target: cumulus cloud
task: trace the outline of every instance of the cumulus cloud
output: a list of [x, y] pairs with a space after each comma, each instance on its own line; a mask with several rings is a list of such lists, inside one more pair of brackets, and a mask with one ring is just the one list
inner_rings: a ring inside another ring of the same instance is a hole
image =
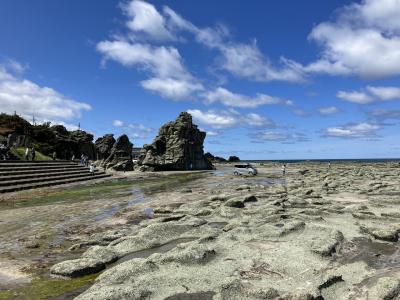
[[191, 98], [194, 93], [204, 90], [203, 85], [193, 80], [187, 80], [168, 78], [153, 78], [146, 80], [142, 81], [141, 84], [145, 89], [152, 91], [160, 95], [165, 98], [176, 100], [179, 100]]
[[170, 40], [174, 39], [174, 35], [167, 29], [164, 18], [156, 9], [153, 5], [146, 2], [138, 0], [135, 0], [122, 5], [123, 10], [129, 18], [127, 22], [127, 27], [133, 31], [145, 33], [151, 37], [158, 40]]
[[343, 100], [355, 103], [362, 104], [367, 104], [380, 101], [384, 101], [399, 100], [400, 98], [400, 88], [394, 87], [385, 87], [371, 86], [367, 86], [366, 88], [359, 91], [352, 91], [348, 92], [344, 91], [340, 91], [337, 93], [337, 97]]
[[324, 136], [328, 137], [349, 138], [368, 138], [377, 136], [377, 131], [383, 127], [381, 125], [372, 123], [363, 122], [356, 124], [348, 124], [343, 126], [331, 127], [324, 129]]
[[272, 142], [278, 142], [286, 144], [290, 144], [300, 142], [304, 142], [309, 141], [309, 139], [305, 134], [301, 133], [290, 133], [286, 132], [268, 131], [263, 131], [256, 133], [253, 137], [256, 141], [261, 142], [265, 141]]
[[42, 87], [29, 80], [20, 78], [9, 72], [5, 67], [0, 65], [0, 104], [1, 112], [8, 113], [14, 113], [15, 111], [19, 114], [29, 119], [33, 116], [39, 120], [53, 120], [55, 121], [75, 119], [81, 117], [82, 112], [90, 110], [91, 106], [86, 103], [76, 101], [69, 98], [49, 87]]
[[204, 93], [203, 96], [205, 100], [204, 101], [209, 104], [219, 102], [225, 105], [230, 107], [249, 108], [254, 108], [262, 105], [271, 104], [283, 104], [290, 105], [293, 103], [290, 101], [284, 100], [277, 97], [270, 96], [265, 94], [258, 94], [254, 97], [250, 97], [242, 94], [234, 93], [222, 87], [219, 87], [214, 90]]
[[355, 3], [341, 8], [335, 15], [335, 19], [331, 21], [321, 23], [314, 27], [309, 36], [309, 39], [317, 42], [321, 49], [320, 59], [307, 65], [302, 68], [305, 72], [324, 73], [335, 75], [354, 75], [363, 78], [379, 78], [400, 75], [400, 21], [400, 0], [364, 0], [359, 3]]
[[118, 127], [122, 129], [128, 133], [131, 137], [139, 139], [143, 139], [148, 138], [149, 134], [153, 132], [153, 128], [148, 127], [142, 124], [135, 123], [131, 123], [127, 124], [124, 122], [120, 120], [114, 120], [113, 122], [113, 126]]
[[330, 107], [322, 107], [318, 109], [318, 112], [322, 115], [329, 115], [337, 113], [340, 111], [337, 107], [333, 106], [328, 106]]
[[368, 112], [367, 114], [368, 114], [370, 118], [382, 121], [390, 119], [400, 119], [400, 110], [394, 109], [395, 110], [379, 109], [375, 109], [373, 110]]
[[112, 41], [103, 41], [97, 44], [97, 50], [104, 55], [105, 60], [111, 59], [116, 61], [127, 67], [136, 67], [151, 74], [151, 78], [141, 82], [142, 87], [151, 91], [157, 93], [163, 97], [175, 100], [181, 100], [190, 97], [193, 92], [203, 90], [203, 86], [188, 72], [183, 63], [178, 50], [174, 47], [154, 46], [148, 44], [134, 43], [122, 40], [116, 40]]
[[345, 91], [338, 91], [337, 96], [339, 98], [346, 101], [355, 103], [360, 104], [367, 104], [373, 102], [374, 99], [371, 96], [364, 92], [354, 91], [347, 92]]
[[182, 62], [182, 59], [177, 49], [173, 47], [157, 46], [152, 46], [148, 44], [136, 43], [132, 43], [128, 41], [120, 40], [116, 40], [112, 41], [103, 41], [97, 44], [97, 50], [104, 55], [105, 59], [111, 59], [116, 61], [125, 66], [132, 67], [138, 67], [141, 69], [145, 70], [158, 77], [166, 78], [170, 77], [177, 78], [185, 78], [190, 77]]
[[219, 68], [224, 70], [238, 77], [245, 78], [256, 81], [279, 81], [300, 82], [305, 81], [305, 75], [303, 70], [296, 64], [289, 60], [282, 58], [280, 62], [280, 66], [273, 65], [269, 59], [263, 55], [257, 45], [256, 40], [251, 43], [246, 44], [233, 41], [226, 27], [220, 25], [213, 28], [208, 27], [202, 28], [198, 27], [178, 14], [169, 7], [164, 7], [164, 12], [167, 17], [172, 27], [176, 30], [180, 30], [189, 32], [193, 34], [196, 41], [211, 49], [216, 49], [219, 53], [218, 64]]
[[213, 128], [218, 129], [223, 129], [232, 128], [240, 126], [260, 127], [267, 128], [275, 128], [276, 124], [271, 120], [254, 113], [245, 114], [243, 115], [233, 109], [229, 110], [216, 111], [214, 110], [202, 111], [198, 109], [187, 110], [193, 117], [195, 120], [201, 124], [207, 125]]
[[113, 126], [118, 127], [123, 127], [124, 126], [124, 122], [120, 120], [114, 120], [113, 122]]
[[367, 86], [367, 91], [373, 96], [379, 99], [379, 100], [386, 101], [400, 99], [400, 88], [396, 87], [379, 87]]

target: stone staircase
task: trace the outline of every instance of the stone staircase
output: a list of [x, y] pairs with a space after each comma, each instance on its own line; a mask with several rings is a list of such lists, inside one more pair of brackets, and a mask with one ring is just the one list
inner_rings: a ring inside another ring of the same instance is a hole
[[4, 193], [50, 186], [83, 181], [103, 178], [112, 176], [102, 171], [96, 171], [94, 175], [90, 174], [89, 169], [74, 162], [68, 161], [62, 161], [58, 160], [54, 161], [25, 161], [21, 160], [9, 161], [4, 161], [0, 160], [0, 193]]

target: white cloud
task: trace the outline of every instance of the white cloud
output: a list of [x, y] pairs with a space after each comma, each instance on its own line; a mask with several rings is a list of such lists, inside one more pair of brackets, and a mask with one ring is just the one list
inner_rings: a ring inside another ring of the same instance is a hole
[[250, 97], [241, 94], [233, 93], [226, 89], [218, 86], [215, 90], [207, 92], [203, 94], [205, 101], [207, 104], [218, 102], [230, 107], [249, 108], [254, 108], [262, 105], [269, 104], [285, 104], [289, 105], [293, 102], [289, 101], [283, 100], [279, 98], [270, 96], [265, 94], [258, 94], [254, 97]]
[[343, 100], [360, 104], [366, 104], [381, 101], [400, 100], [400, 88], [394, 87], [386, 87], [368, 86], [360, 91], [354, 91], [348, 92], [344, 91], [340, 91], [337, 93], [337, 97]]
[[220, 62], [220, 67], [236, 76], [256, 81], [279, 81], [300, 82], [305, 80], [302, 70], [288, 60], [283, 59], [281, 60], [282, 66], [279, 68], [272, 65], [270, 61], [266, 58], [264, 56], [258, 48], [256, 43], [248, 44], [235, 43], [228, 45], [224, 43], [217, 46], [222, 55]]
[[338, 91], [337, 96], [339, 98], [343, 100], [359, 104], [367, 104], [373, 102], [374, 100], [372, 97], [364, 92], [354, 91], [349, 92], [343, 91]]
[[16, 77], [10, 73], [2, 66], [0, 66], [0, 104], [1, 112], [12, 113], [15, 111], [19, 114], [29, 119], [34, 115], [36, 119], [49, 120], [66, 120], [79, 118], [83, 111], [87, 111], [92, 108], [89, 104], [75, 101], [66, 97], [53, 89], [48, 87], [42, 87], [29, 80]]
[[267, 118], [266, 118], [254, 113], [251, 113], [243, 115], [236, 111], [232, 109], [223, 111], [214, 111], [216, 110], [202, 111], [197, 109], [187, 110], [193, 117], [196, 121], [202, 124], [207, 125], [216, 129], [224, 129], [231, 128], [239, 126], [262, 127], [267, 128], [272, 128], [276, 127], [275, 123]]
[[113, 126], [118, 127], [123, 127], [124, 126], [124, 122], [120, 120], [114, 120], [113, 122]]
[[122, 129], [128, 133], [128, 135], [134, 138], [141, 139], [146, 139], [151, 132], [153, 132], [153, 129], [142, 124], [133, 123], [125, 124], [126, 123], [120, 120], [114, 120], [113, 122], [113, 126], [118, 127]]
[[310, 140], [304, 134], [300, 133], [289, 133], [285, 132], [267, 131], [263, 131], [252, 136], [258, 141], [262, 141], [277, 142], [286, 143], [305, 142]]
[[362, 123], [354, 124], [350, 124], [342, 126], [335, 127], [331, 127], [324, 130], [324, 135], [329, 137], [350, 138], [365, 138], [377, 136], [376, 135], [377, 130], [381, 129], [381, 125], [364, 122]]
[[372, 95], [383, 101], [393, 100], [398, 99], [400, 99], [400, 88], [396, 87], [379, 87], [367, 86], [367, 91]]
[[165, 22], [164, 18], [156, 9], [153, 5], [143, 1], [134, 0], [122, 6], [123, 9], [126, 15], [130, 18], [127, 23], [127, 27], [133, 31], [143, 32], [147, 34], [153, 38], [159, 40], [169, 40], [174, 39], [173, 35], [165, 26]]
[[192, 97], [193, 93], [203, 90], [204, 88], [201, 84], [196, 82], [192, 80], [179, 80], [171, 78], [153, 78], [146, 80], [142, 81], [141, 84], [144, 88], [148, 90], [153, 91], [159, 94], [163, 97], [175, 100], [180, 100], [190, 98]]
[[395, 109], [393, 110], [379, 109], [375, 109], [367, 113], [368, 115], [374, 119], [384, 120], [389, 119], [400, 119], [400, 110]]
[[97, 44], [97, 50], [103, 54], [106, 59], [111, 59], [116, 61], [127, 67], [137, 67], [147, 71], [159, 78], [188, 78], [190, 75], [185, 68], [178, 50], [175, 47], [153, 46], [146, 44], [136, 43], [120, 40], [116, 40], [114, 41], [103, 41]]
[[280, 66], [274, 66], [261, 52], [257, 46], [255, 39], [253, 43], [248, 44], [233, 42], [227, 28], [220, 25], [213, 28], [208, 27], [200, 28], [184, 18], [168, 7], [164, 7], [164, 13], [168, 19], [168, 25], [176, 31], [181, 30], [193, 34], [197, 42], [204, 45], [209, 48], [218, 50], [221, 56], [218, 60], [219, 67], [238, 77], [245, 78], [256, 81], [286, 81], [295, 82], [304, 81], [304, 74], [303, 70], [289, 60], [282, 58]]
[[336, 14], [336, 20], [329, 22], [323, 22], [314, 27], [308, 38], [315, 41], [322, 47], [321, 57], [322, 58], [302, 68], [305, 72], [325, 73], [333, 75], [354, 75], [364, 78], [379, 78], [398, 75], [400, 74], [400, 30], [399, 22], [400, 18], [400, 0], [364, 0], [360, 4], [356, 3], [342, 8]]
[[218, 132], [212, 131], [208, 131], [206, 132], [207, 136], [217, 136], [218, 134]]
[[322, 115], [329, 115], [337, 113], [340, 111], [337, 107], [333, 106], [328, 106], [330, 107], [322, 107], [318, 109], [318, 112]]

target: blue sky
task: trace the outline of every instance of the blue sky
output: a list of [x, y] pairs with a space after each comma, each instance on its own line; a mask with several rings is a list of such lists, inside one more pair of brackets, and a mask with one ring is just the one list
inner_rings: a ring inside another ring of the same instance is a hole
[[106, 133], [127, 133], [136, 146], [151, 142], [162, 124], [175, 118], [182, 111], [189, 111], [200, 128], [207, 132], [205, 150], [223, 156], [235, 154], [248, 159], [347, 158], [400, 157], [399, 132], [400, 106], [400, 0], [328, 1], [313, 0], [305, 1], [100, 1], [2, 0], [0, 6], [0, 111], [10, 113], [16, 111], [27, 118], [64, 124], [70, 129], [80, 123], [83, 128], [98, 137]]

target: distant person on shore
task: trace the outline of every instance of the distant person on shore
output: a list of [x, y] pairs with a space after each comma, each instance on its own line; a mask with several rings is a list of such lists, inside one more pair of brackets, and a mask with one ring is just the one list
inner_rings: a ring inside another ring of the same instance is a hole
[[52, 159], [55, 160], [56, 160], [56, 152], [54, 151], [52, 155]]
[[94, 176], [95, 170], [96, 169], [94, 164], [92, 162], [90, 165], [90, 172], [92, 176]]
[[31, 152], [31, 156], [33, 162], [35, 159], [36, 154], [35, 151], [34, 147], [32, 147]]
[[282, 174], [285, 175], [286, 173], [286, 164], [283, 164], [282, 167]]
[[9, 148], [7, 146], [5, 142], [4, 141], [1, 145], [0, 143], [0, 159], [7, 160], [8, 160], [9, 155], [8, 151], [9, 153]]
[[25, 151], [25, 160], [29, 160], [30, 150], [28, 146]]
[[331, 162], [328, 162], [328, 169], [331, 169]]

